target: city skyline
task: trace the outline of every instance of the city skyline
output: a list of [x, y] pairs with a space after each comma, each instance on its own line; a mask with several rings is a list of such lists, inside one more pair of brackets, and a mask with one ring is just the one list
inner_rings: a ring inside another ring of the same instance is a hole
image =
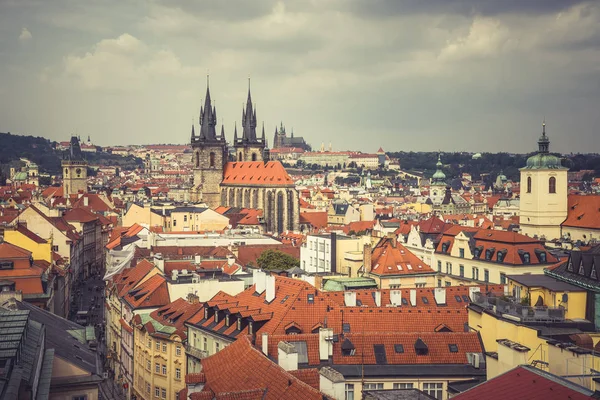
[[504, 151], [520, 153], [534, 152], [544, 117], [553, 152], [600, 152], [597, 136], [600, 71], [600, 5], [590, 1], [539, 1], [517, 2], [472, 1], [380, 1], [371, 6], [361, 1], [316, 3], [263, 1], [193, 4], [182, 1], [143, 1], [78, 4], [70, 1], [45, 2], [12, 0], [0, 3], [0, 105], [1, 131], [67, 141], [72, 133], [90, 137], [98, 145], [162, 143], [188, 143], [192, 121], [197, 122], [206, 89], [206, 76], [209, 71], [211, 94], [228, 141], [232, 141], [235, 122], [239, 125], [242, 106], [246, 98], [248, 74], [252, 79], [252, 93], [260, 128], [264, 120], [268, 141], [281, 121], [318, 149], [322, 142], [339, 150], [375, 151], [380, 145], [387, 151]]

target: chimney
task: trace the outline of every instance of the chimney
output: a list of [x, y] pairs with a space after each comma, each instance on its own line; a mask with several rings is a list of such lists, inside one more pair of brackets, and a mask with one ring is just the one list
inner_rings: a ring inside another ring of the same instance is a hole
[[401, 294], [401, 290], [391, 290], [390, 293], [390, 303], [395, 306], [400, 306], [401, 304], [401, 298], [402, 298]]
[[262, 351], [264, 355], [268, 356], [268, 334], [267, 332], [263, 332], [262, 335], [262, 344], [261, 342], [262, 347]]
[[298, 369], [298, 353], [295, 346], [288, 342], [282, 341], [278, 343], [278, 363], [280, 367], [287, 371], [293, 371]]
[[480, 292], [480, 288], [476, 286], [473, 286], [469, 287], [469, 296], [472, 302], [475, 301], [474, 293], [475, 294]]
[[154, 259], [154, 263], [163, 274], [164, 274], [164, 260], [162, 256], [162, 254], [155, 254]]
[[379, 291], [374, 291], [374, 297], [375, 303], [377, 307], [381, 307], [381, 292]]
[[265, 272], [261, 270], [254, 270], [255, 272], [255, 292], [260, 295], [261, 294], [265, 291], [265, 289], [266, 281], [265, 283], [266, 276]]
[[446, 303], [446, 288], [442, 287], [438, 287], [434, 289], [434, 294], [435, 302], [439, 305], [445, 305]]
[[347, 291], [345, 292], [344, 293], [344, 301], [346, 306], [351, 307], [355, 307], [356, 305], [356, 292], [354, 291]]
[[227, 262], [228, 266], [232, 266], [235, 262], [235, 258], [231, 256], [230, 255], [227, 259]]
[[416, 306], [416, 303], [417, 293], [416, 289], [410, 289], [410, 302], [411, 306]]
[[319, 355], [321, 361], [328, 361], [329, 357], [333, 355], [333, 341], [332, 343], [333, 335], [333, 328], [319, 328]]
[[372, 250], [371, 243], [366, 243], [365, 245], [364, 243], [363, 254], [363, 262], [365, 275], [369, 274], [371, 272], [372, 264], [371, 255], [372, 257]]
[[83, 205], [86, 207], [90, 206], [89, 205], [89, 199], [86, 195], [86, 197], [83, 197]]
[[196, 264], [200, 265], [201, 263], [202, 258], [201, 255], [196, 254], [195, 256], [194, 254], [194, 260], [195, 264]]
[[395, 233], [393, 232], [388, 232], [387, 234], [387, 238], [388, 238], [393, 248], [396, 248], [397, 246], [397, 237]]
[[266, 287], [266, 291], [265, 300], [269, 303], [274, 300], [276, 295], [275, 290], [275, 276], [268, 274], [270, 275], [266, 275], [265, 282]]
[[187, 297], [187, 301], [192, 304], [198, 304], [199, 302], [199, 296], [193, 293], [188, 293]]

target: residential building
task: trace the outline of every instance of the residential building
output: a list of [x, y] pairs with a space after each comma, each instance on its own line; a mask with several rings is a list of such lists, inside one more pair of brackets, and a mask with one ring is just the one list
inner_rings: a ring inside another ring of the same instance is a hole
[[228, 218], [206, 207], [177, 207], [166, 211], [167, 216], [166, 221], [171, 231], [221, 231], [227, 228], [230, 223]]
[[328, 225], [347, 225], [352, 222], [360, 221], [361, 215], [360, 210], [353, 205], [348, 203], [349, 202], [343, 202], [333, 202], [329, 204], [328, 211]]
[[455, 284], [468, 282], [477, 283], [481, 282], [501, 284], [506, 284], [506, 275], [533, 273], [541, 274], [545, 268], [555, 265], [559, 260], [545, 248], [539, 240], [518, 233], [494, 230], [456, 226], [452, 226], [443, 232], [435, 251], [435, 259], [438, 273], [442, 274], [441, 280]]
[[568, 239], [574, 242], [580, 241], [584, 243], [597, 242], [600, 240], [600, 209], [600, 195], [569, 195], [567, 201], [568, 206], [566, 219], [561, 223], [561, 237]]
[[132, 322], [134, 332], [134, 352], [135, 356], [134, 367], [133, 395], [139, 398], [156, 398], [170, 400], [179, 400], [179, 392], [185, 388], [186, 360], [185, 349], [186, 331], [183, 324], [203, 307], [200, 303], [192, 304], [180, 298], [148, 314], [144, 313], [135, 315]]
[[361, 237], [353, 237], [333, 233], [329, 234], [321, 234], [307, 235], [306, 240], [302, 245], [300, 249], [300, 267], [305, 271], [309, 273], [338, 273], [351, 276], [355, 276], [362, 263], [362, 251], [365, 241], [370, 239]]
[[412, 288], [435, 287], [437, 273], [433, 269], [404, 246], [397, 242], [396, 234], [392, 233], [385, 238], [381, 238], [374, 248], [371, 249], [370, 243], [364, 246], [364, 276], [374, 278], [377, 282], [380, 289], [397, 289], [407, 287]]

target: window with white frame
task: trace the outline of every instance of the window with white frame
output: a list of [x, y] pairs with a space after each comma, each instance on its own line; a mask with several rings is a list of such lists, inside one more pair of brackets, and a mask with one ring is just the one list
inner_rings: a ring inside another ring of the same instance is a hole
[[159, 397], [160, 395], [160, 389], [157, 385], [156, 387], [155, 385], [154, 392], [155, 397]]
[[176, 346], [176, 356], [181, 356], [181, 346]]
[[162, 352], [166, 353], [167, 351], [167, 345], [166, 343], [162, 343]]
[[415, 386], [414, 385], [411, 381], [410, 383], [394, 383], [393, 385], [393, 389], [411, 389]]
[[423, 392], [437, 399], [443, 399], [443, 383], [423, 383]]
[[345, 387], [345, 400], [353, 400], [355, 399], [354, 392], [354, 384], [346, 384]]
[[163, 375], [167, 375], [167, 369], [166, 365], [163, 364], [162, 367], [162, 373]]
[[178, 380], [182, 379], [181, 378], [181, 370], [180, 368], [176, 368], [175, 371], [175, 378]]
[[383, 383], [365, 383], [363, 386], [363, 390], [383, 390]]

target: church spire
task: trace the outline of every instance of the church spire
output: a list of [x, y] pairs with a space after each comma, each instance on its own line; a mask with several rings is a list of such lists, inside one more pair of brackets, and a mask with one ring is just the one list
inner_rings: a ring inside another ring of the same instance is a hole
[[237, 122], [235, 122], [234, 131], [234, 144], [238, 141], [237, 126]]
[[248, 80], [248, 94], [246, 103], [245, 108], [242, 115], [242, 125], [243, 129], [242, 136], [242, 141], [250, 143], [257, 143], [256, 130], [256, 112], [253, 106], [252, 102], [250, 86], [250, 77]]
[[216, 132], [216, 107], [213, 105], [210, 94], [209, 81], [208, 74], [207, 77], [207, 86], [204, 105], [201, 109], [200, 122], [200, 135], [201, 140], [213, 141], [217, 141]]
[[191, 137], [191, 142], [193, 143], [195, 139], [195, 130], [194, 125], [192, 122]]
[[548, 153], [549, 151], [549, 145], [550, 141], [546, 135], [546, 127], [545, 118], [542, 124], [542, 134], [538, 141], [539, 153]]
[[266, 139], [265, 137], [265, 133], [264, 122], [263, 120], [262, 127], [262, 141], [264, 144]]

